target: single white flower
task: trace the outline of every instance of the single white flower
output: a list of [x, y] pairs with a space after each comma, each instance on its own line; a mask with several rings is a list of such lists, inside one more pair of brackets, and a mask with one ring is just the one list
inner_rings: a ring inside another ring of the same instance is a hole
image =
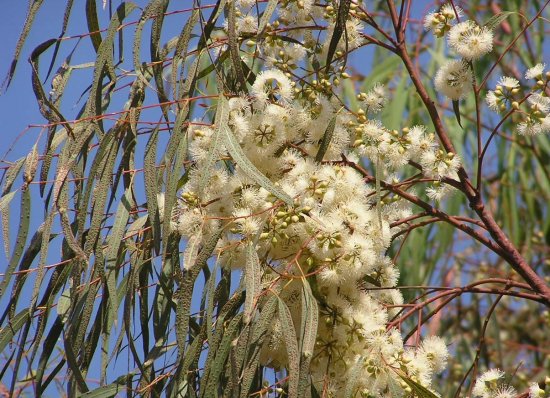
[[534, 111], [538, 111], [544, 113], [548, 113], [550, 110], [550, 98], [544, 96], [539, 93], [533, 93], [527, 100], [530, 105], [532, 110]]
[[461, 7], [455, 6], [454, 6], [450, 3], [446, 3], [441, 7], [440, 12], [442, 14], [447, 18], [452, 20], [456, 18], [458, 15], [458, 18], [462, 18], [464, 16], [464, 12]]
[[502, 112], [501, 111], [501, 106], [502, 102], [501, 98], [497, 95], [496, 95], [494, 91], [490, 90], [492, 91], [488, 91], [486, 98], [486, 102], [490, 109], [498, 113]]
[[423, 21], [423, 25], [426, 31], [434, 31], [440, 26], [441, 22], [439, 19], [439, 15], [441, 15], [437, 12], [430, 12], [430, 13], [426, 15]]
[[257, 77], [252, 87], [251, 92], [259, 103], [266, 104], [271, 95], [278, 99], [281, 102], [286, 103], [292, 100], [293, 96], [293, 87], [290, 79], [281, 71], [276, 69], [272, 69], [260, 73]]
[[512, 386], [507, 385], [503, 385], [499, 387], [498, 387], [492, 397], [495, 398], [513, 398], [517, 396], [517, 392], [516, 391]]
[[443, 5], [439, 11], [440, 12], [431, 12], [424, 17], [423, 24], [426, 31], [432, 31], [438, 37], [442, 37], [446, 31], [450, 29], [451, 25], [457, 17], [460, 18], [463, 16], [463, 10], [459, 7], [454, 6], [448, 2], [447, 4]]
[[477, 379], [472, 392], [475, 397], [481, 397], [485, 398], [490, 396], [489, 394], [496, 389], [498, 384], [498, 380], [504, 377], [504, 372], [498, 369], [490, 369], [483, 374]]
[[519, 81], [512, 77], [504, 76], [499, 79], [497, 84], [511, 91], [512, 90], [518, 88], [519, 88]]
[[530, 384], [529, 389], [529, 398], [543, 398], [544, 396], [544, 390], [540, 389], [538, 383], [534, 382]]
[[368, 109], [368, 111], [374, 114], [380, 112], [388, 101], [386, 90], [384, 85], [377, 82], [370, 91], [366, 93], [366, 97], [364, 99], [364, 104]]
[[550, 132], [550, 114], [542, 118], [527, 117], [524, 121], [518, 124], [517, 129], [518, 133], [522, 135], [529, 136], [534, 136], [542, 133], [546, 133]]
[[539, 63], [533, 67], [528, 69], [525, 74], [525, 78], [528, 79], [538, 79], [543, 76], [542, 75], [547, 64], [543, 63]]
[[437, 72], [434, 81], [436, 90], [447, 97], [452, 100], [458, 100], [465, 97], [472, 89], [473, 75], [466, 62], [459, 60], [452, 60], [445, 63]]
[[436, 372], [440, 372], [445, 368], [449, 354], [447, 347], [445, 343], [440, 337], [436, 336], [430, 336], [423, 341], [421, 346], [421, 350], [426, 356], [432, 367]]
[[458, 54], [465, 59], [469, 61], [478, 59], [492, 50], [493, 44], [493, 32], [489, 29], [485, 27], [479, 27], [475, 22], [468, 20], [469, 21], [462, 22], [452, 27], [448, 34], [448, 44]]

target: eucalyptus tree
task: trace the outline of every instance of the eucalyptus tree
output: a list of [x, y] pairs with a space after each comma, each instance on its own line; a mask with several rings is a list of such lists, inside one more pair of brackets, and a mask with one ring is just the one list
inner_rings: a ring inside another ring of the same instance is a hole
[[[0, 285], [0, 344], [5, 360], [0, 376], [9, 393], [44, 395], [59, 388], [68, 396], [80, 396], [269, 397], [427, 397], [446, 396], [513, 397], [520, 388], [530, 397], [544, 397], [548, 336], [550, 293], [548, 273], [550, 117], [549, 80], [542, 57], [546, 5], [504, 1], [500, 10], [494, 3], [472, 2], [465, 11], [450, 2], [424, 15], [414, 1], [219, 0], [213, 3], [154, 0], [141, 3], [86, 0], [85, 6], [68, 1], [59, 36], [34, 45], [29, 57], [33, 90], [43, 121], [38, 139], [23, 158], [5, 161], [0, 205], [6, 265]], [[24, 44], [43, 2], [31, 2], [4, 88], [9, 90]], [[521, 356], [530, 362], [506, 380], [499, 367], [513, 374]], [[72, 21], [80, 16], [88, 24], [73, 33]], [[529, 331], [516, 326], [531, 321]]]

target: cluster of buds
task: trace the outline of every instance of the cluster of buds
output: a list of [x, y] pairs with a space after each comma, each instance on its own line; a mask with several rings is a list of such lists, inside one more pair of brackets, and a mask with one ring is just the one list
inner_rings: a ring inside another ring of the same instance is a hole
[[438, 12], [434, 12], [430, 13], [425, 17], [424, 22], [424, 28], [427, 30], [432, 31], [435, 36], [439, 38], [443, 37], [449, 32], [451, 28], [457, 21], [457, 17], [460, 17], [463, 11], [457, 7], [453, 8], [453, 6], [449, 4], [445, 4]]
[[305, 217], [308, 216], [312, 208], [308, 206], [302, 206], [304, 207], [295, 208], [287, 210], [281, 209], [276, 212], [273, 217], [272, 216], [260, 236], [261, 240], [271, 239], [271, 243], [276, 244], [281, 239], [289, 240], [290, 237], [285, 230], [292, 224], [300, 223], [305, 221]]

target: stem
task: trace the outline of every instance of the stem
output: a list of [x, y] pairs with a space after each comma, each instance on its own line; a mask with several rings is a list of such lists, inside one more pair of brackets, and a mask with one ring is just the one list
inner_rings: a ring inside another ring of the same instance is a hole
[[[461, 166], [458, 170], [462, 190], [467, 198], [470, 206], [477, 214], [486, 227], [494, 241], [489, 240], [484, 236], [445, 213], [435, 209], [430, 205], [407, 193], [403, 197], [409, 200], [410, 196], [414, 199], [413, 203], [418, 204], [431, 214], [448, 222], [465, 231], [505, 259], [518, 274], [538, 293], [543, 297], [545, 306], [550, 307], [550, 289], [545, 282], [529, 265], [496, 222], [491, 214], [486, 208], [479, 192], [472, 184], [465, 169]], [[405, 43], [404, 31], [396, 30], [397, 40], [397, 53], [401, 58], [418, 93], [427, 110], [434, 125], [436, 133], [441, 143], [447, 152], [456, 152], [440, 117], [434, 101], [430, 98], [408, 53]], [[392, 2], [388, 0], [390, 7], [390, 14], [396, 12]], [[545, 7], [550, 1], [548, 0]], [[483, 86], [484, 82], [479, 86]]]

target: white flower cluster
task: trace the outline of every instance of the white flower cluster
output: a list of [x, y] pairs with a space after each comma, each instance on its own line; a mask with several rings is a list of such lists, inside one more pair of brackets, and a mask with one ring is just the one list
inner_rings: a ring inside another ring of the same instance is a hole
[[535, 80], [535, 83], [525, 97], [523, 97], [521, 84], [517, 79], [510, 77], [501, 77], [497, 83], [495, 90], [488, 91], [486, 101], [490, 109], [498, 113], [513, 110], [518, 116], [517, 127], [517, 132], [522, 135], [531, 136], [550, 132], [550, 98], [546, 95], [546, 90], [550, 77], [550, 72], [544, 73], [545, 64], [539, 63], [525, 72], [525, 80]]
[[447, 32], [447, 44], [461, 59], [448, 61], [437, 71], [434, 81], [436, 90], [448, 98], [454, 101], [462, 99], [472, 91], [474, 78], [469, 63], [492, 51], [493, 43], [493, 31], [486, 27], [481, 27], [473, 21], [467, 20], [463, 22], [455, 23], [462, 14], [462, 10], [446, 3], [442, 8], [440, 12], [428, 14], [423, 22], [427, 30], [432, 30], [437, 37], [443, 37]]
[[[341, 155], [358, 164], [360, 156], [366, 156], [378, 169], [378, 174], [396, 179], [397, 172], [410, 161], [418, 162], [425, 176], [439, 184], [443, 178], [456, 178], [459, 157], [440, 149], [433, 134], [429, 134], [424, 126], [405, 128], [400, 132], [388, 129], [368, 116], [381, 110], [388, 100], [381, 84], [360, 96], [364, 108], [355, 113], [344, 110], [332, 92], [339, 79], [348, 77], [337, 61], [324, 74], [319, 71], [315, 78], [296, 78], [291, 73], [306, 55], [312, 60], [326, 58], [327, 42], [310, 44], [297, 51], [296, 44], [269, 35], [253, 43], [270, 68], [258, 73], [249, 96], [234, 96], [227, 102], [225, 116], [217, 117], [213, 126], [197, 123], [190, 128], [192, 138], [189, 148], [193, 164], [173, 218], [173, 226], [188, 242], [187, 255], [222, 227], [224, 232], [217, 246], [220, 266], [241, 270], [247, 262], [245, 246], [254, 242], [261, 265], [263, 288], [279, 283], [284, 287], [281, 297], [289, 307], [297, 332], [302, 322], [301, 277], [307, 275], [318, 303], [320, 320], [311, 365], [312, 383], [332, 397], [340, 396], [352, 378], [355, 383], [353, 397], [410, 397], [410, 387], [401, 377], [407, 377], [431, 389], [432, 377], [444, 369], [449, 354], [444, 343], [439, 337], [428, 337], [417, 347], [405, 347], [398, 329], [387, 329], [387, 323], [404, 301], [396, 285], [400, 274], [386, 253], [398, 228], [390, 225], [411, 215], [410, 205], [398, 197], [382, 196]], [[327, 20], [329, 38], [336, 13], [330, 5], [322, 7], [309, 0], [284, 0], [277, 19], [267, 27], [271, 32], [285, 25], [299, 26], [312, 24], [310, 19]], [[288, 364], [282, 323], [277, 317], [271, 324], [270, 335], [261, 350], [261, 363], [279, 370]], [[353, 2], [347, 27], [347, 48], [362, 45], [361, 22], [353, 16], [360, 12]], [[238, 161], [222, 134], [232, 136], [250, 163]], [[309, 29], [292, 29], [289, 34], [305, 43], [312, 40]], [[273, 188], [257, 179], [257, 171], [266, 176], [277, 190], [284, 192], [292, 201], [282, 201]], [[244, 11], [255, 12], [254, 1], [238, 0], [243, 7], [238, 18], [247, 18]], [[427, 194], [440, 199], [446, 191], [435, 186]], [[323, 143], [328, 126], [332, 126], [328, 148]], [[335, 52], [346, 51], [346, 43], [342, 41]], [[317, 157], [324, 150], [322, 160]]]
[[[490, 369], [484, 373], [477, 379], [472, 392], [474, 397], [481, 398], [514, 398], [518, 396], [516, 390], [511, 386], [501, 381], [505, 378], [505, 373], [499, 369]], [[538, 383], [534, 382], [529, 385], [528, 396], [530, 398], [541, 398], [548, 397], [548, 390], [544, 390], [539, 387]], [[545, 381], [546, 386], [550, 386], [550, 379], [548, 376]]]
[[426, 15], [424, 19], [424, 28], [428, 31], [432, 31], [436, 37], [442, 37], [449, 31], [459, 17], [460, 19], [463, 15], [463, 11], [462, 9], [451, 4], [447, 3], [448, 4], [444, 4], [438, 12], [432, 12]]
[[[406, 386], [396, 372], [406, 370], [408, 376], [428, 387], [433, 374], [443, 369], [447, 356], [445, 344], [437, 337], [426, 339], [418, 349], [405, 348], [398, 330], [385, 330], [391, 313], [385, 306], [398, 306], [404, 302], [399, 290], [390, 289], [396, 285], [399, 273], [385, 253], [395, 232], [389, 224], [412, 214], [409, 206], [401, 200], [384, 200], [378, 214], [373, 187], [367, 185], [356, 170], [338, 162], [341, 152], [356, 160], [349, 144], [359, 125], [368, 144], [359, 144], [356, 149], [359, 153], [383, 159], [381, 167], [396, 168], [403, 165], [403, 159], [417, 159], [425, 168], [426, 174], [438, 178], [453, 173], [457, 165], [456, 157], [449, 156], [436, 149], [433, 139], [422, 126], [416, 126], [398, 135], [369, 120], [364, 123], [353, 122], [353, 115], [335, 112], [335, 103], [322, 97], [310, 107], [279, 93], [288, 82], [280, 71], [270, 70], [261, 74], [252, 88], [254, 99], [251, 103], [239, 96], [231, 99], [228, 125], [250, 162], [294, 200], [292, 206], [284, 205], [255, 181], [237, 164], [220, 164], [211, 174], [207, 189], [201, 198], [197, 196], [202, 173], [193, 171], [182, 195], [175, 228], [190, 241], [197, 236], [209, 236], [222, 225], [220, 219], [231, 219], [227, 232], [219, 243], [221, 265], [235, 269], [243, 267], [246, 262], [244, 245], [258, 237], [257, 252], [263, 263], [263, 279], [270, 282], [283, 272], [293, 275], [313, 274], [321, 310], [316, 349], [311, 366], [313, 380], [322, 384], [323, 376], [329, 368], [330, 389], [335, 397], [345, 387], [351, 371], [358, 366], [362, 367], [356, 391], [382, 397], [384, 391], [391, 391], [391, 396], [404, 396]], [[263, 365], [281, 368], [287, 363], [281, 323], [273, 321], [270, 339], [263, 348], [261, 357]], [[214, 140], [215, 128], [195, 126], [190, 151], [199, 171]], [[298, 326], [302, 315], [299, 297], [300, 283], [294, 282], [285, 287], [285, 299]], [[331, 144], [322, 163], [313, 161], [323, 134], [333, 116], [336, 123]], [[228, 159], [227, 150], [219, 148], [220, 159]], [[386, 287], [388, 290], [367, 290], [371, 287]]]
[[467, 20], [467, 21], [459, 23], [452, 27], [449, 32], [447, 38], [448, 45], [460, 56], [465, 60], [470, 61], [478, 59], [492, 50], [493, 42], [493, 34], [491, 30], [485, 27], [481, 27], [471, 20]]
[[517, 394], [516, 390], [511, 386], [500, 381], [504, 378], [505, 373], [498, 369], [490, 369], [483, 374], [477, 379], [472, 392], [474, 397], [485, 398], [514, 398]]

